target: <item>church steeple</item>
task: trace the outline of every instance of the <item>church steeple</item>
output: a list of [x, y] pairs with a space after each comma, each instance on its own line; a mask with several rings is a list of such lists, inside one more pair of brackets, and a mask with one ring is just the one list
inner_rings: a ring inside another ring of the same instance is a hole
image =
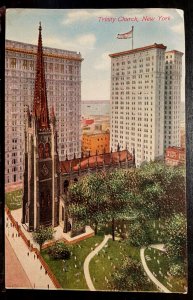
[[46, 85], [45, 78], [44, 61], [43, 57], [42, 40], [42, 36], [41, 32], [42, 30], [41, 24], [40, 22], [39, 29], [38, 48], [37, 55], [36, 74], [35, 81], [34, 102], [33, 113], [37, 121], [37, 128], [40, 130], [49, 129], [49, 117], [47, 99]]

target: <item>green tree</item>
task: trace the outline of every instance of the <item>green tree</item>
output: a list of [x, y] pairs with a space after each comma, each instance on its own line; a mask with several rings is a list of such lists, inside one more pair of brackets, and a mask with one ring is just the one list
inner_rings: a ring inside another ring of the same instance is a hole
[[173, 261], [178, 260], [183, 260], [186, 256], [186, 251], [187, 231], [186, 220], [185, 216], [181, 213], [179, 214], [174, 214], [166, 223], [165, 236], [166, 234], [166, 248], [167, 254]]
[[104, 224], [108, 213], [106, 202], [106, 198], [105, 179], [105, 173], [103, 172], [99, 172], [97, 173], [91, 174], [87, 177], [87, 181], [86, 183], [87, 187], [85, 191], [85, 195], [87, 200], [86, 206], [87, 204], [87, 213], [90, 220], [91, 225], [94, 224], [95, 230], [95, 234], [97, 234], [98, 223], [99, 224]]
[[178, 212], [185, 212], [185, 175], [184, 168], [180, 167], [171, 167], [159, 162], [153, 162], [144, 164], [140, 169], [139, 174], [139, 183], [138, 185], [141, 196], [141, 208], [148, 217], [157, 219], [158, 218], [165, 218], [170, 217], [171, 213]]
[[167, 254], [170, 259], [170, 271], [171, 275], [176, 276], [184, 276], [187, 272], [187, 258], [186, 260], [187, 254], [187, 232], [186, 217], [181, 213], [179, 214], [173, 214], [172, 217], [167, 220], [166, 224], [165, 235], [166, 241], [165, 245], [166, 251]]
[[84, 227], [88, 222], [89, 218], [87, 208], [86, 202], [87, 203], [86, 193], [87, 185], [87, 181], [82, 179], [79, 180], [79, 181], [69, 186], [69, 196], [67, 205], [68, 209], [68, 211], [73, 220], [72, 227], [72, 231], [77, 231], [81, 228], [85, 228]]
[[70, 251], [70, 247], [65, 244], [61, 242], [57, 242], [52, 246], [48, 249], [48, 251], [49, 255], [54, 259], [64, 259], [68, 260], [69, 259], [71, 255]]
[[107, 212], [106, 198], [105, 179], [105, 173], [101, 172], [90, 174], [80, 179], [78, 183], [73, 184], [69, 189], [69, 196], [70, 194], [69, 200], [70, 200], [68, 205], [70, 214], [73, 219], [73, 224], [75, 223], [80, 225], [81, 224], [83, 225], [90, 224], [92, 227], [94, 224], [95, 234], [97, 234], [97, 228], [99, 223], [104, 225]]
[[32, 233], [33, 239], [34, 241], [39, 244], [40, 248], [40, 252], [42, 249], [42, 245], [43, 245], [45, 241], [50, 240], [52, 240], [53, 239], [54, 231], [53, 227], [46, 227], [42, 225], [41, 225]]
[[107, 200], [106, 198], [107, 204], [108, 218], [112, 219], [111, 220], [112, 228], [112, 235], [113, 241], [115, 238], [115, 220], [124, 219], [129, 217], [130, 214], [131, 216], [131, 210], [135, 196], [134, 198], [134, 192], [133, 194], [130, 190], [128, 183], [128, 176], [127, 171], [120, 169], [119, 169], [115, 171], [111, 171], [107, 172], [105, 180], [106, 190]]
[[137, 291], [148, 290], [149, 284], [147, 281], [147, 277], [144, 275], [144, 271], [142, 265], [136, 260], [130, 258], [126, 258], [121, 267], [113, 273], [112, 281], [110, 284], [110, 288], [114, 290], [133, 291]]
[[140, 223], [139, 220], [137, 220], [133, 222], [134, 223], [130, 226], [129, 235], [129, 243], [134, 246], [136, 247], [143, 246], [150, 244], [151, 240], [150, 239], [149, 232], [147, 227], [146, 224]]

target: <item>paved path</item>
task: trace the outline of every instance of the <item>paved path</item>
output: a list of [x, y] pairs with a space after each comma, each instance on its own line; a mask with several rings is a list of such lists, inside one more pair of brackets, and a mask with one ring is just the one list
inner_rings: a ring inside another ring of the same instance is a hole
[[6, 288], [32, 288], [32, 287], [28, 278], [24, 270], [15, 253], [10, 243], [6, 237], [5, 242], [5, 282]]
[[30, 251], [30, 250], [22, 238], [21, 235], [18, 235], [18, 232], [15, 226], [13, 226], [11, 221], [7, 215], [7, 213], [5, 213], [5, 234], [10, 243], [11, 247], [13, 248], [18, 260], [21, 264], [26, 273], [32, 287], [32, 288], [43, 289], [56, 289], [55, 285], [49, 276], [47, 271], [43, 265], [42, 264], [37, 255], [34, 251]]
[[99, 246], [96, 247], [86, 258], [84, 262], [84, 273], [87, 285], [91, 291], [96, 291], [96, 290], [92, 282], [89, 271], [89, 264], [91, 260], [105, 245], [110, 238], [112, 238], [112, 236], [110, 235], [105, 235], [104, 239]]
[[[142, 247], [140, 250], [140, 255], [141, 261], [145, 271], [146, 272], [148, 276], [152, 281], [161, 291], [161, 292], [170, 293], [172, 292], [168, 290], [163, 284], [159, 282], [156, 278], [151, 272], [148, 267], [146, 263], [144, 254], [146, 247]], [[157, 249], [157, 244], [156, 247]], [[152, 244], [151, 246], [153, 246]]]

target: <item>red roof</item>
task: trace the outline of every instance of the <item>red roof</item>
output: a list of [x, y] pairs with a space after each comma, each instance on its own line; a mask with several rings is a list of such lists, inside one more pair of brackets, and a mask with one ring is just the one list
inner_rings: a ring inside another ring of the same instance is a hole
[[94, 119], [83, 119], [82, 122], [84, 125], [90, 125], [94, 123]]
[[130, 161], [134, 158], [133, 157], [127, 150], [123, 150], [123, 151], [108, 153], [103, 154], [99, 155], [96, 156], [96, 155], [88, 157], [75, 159], [62, 161], [60, 163], [60, 167], [61, 173], [70, 173], [70, 171], [73, 171], [84, 170], [88, 168], [94, 168], [98, 166], [102, 166], [103, 164], [108, 165], [112, 164], [115, 165], [119, 163], [119, 161], [122, 162], [126, 162], [126, 160]]
[[168, 48], [162, 44], [156, 44], [155, 42], [155, 44], [147, 46], [146, 46], [139, 48], [134, 49], [121, 52], [110, 54], [108, 55], [111, 57], [115, 57], [125, 55], [134, 53], [142, 51], [144, 51], [155, 48], [164, 49]]
[[166, 151], [185, 151], [185, 148], [181, 147], [173, 146], [168, 146], [166, 149]]
[[166, 54], [171, 53], [175, 53], [183, 55], [185, 53], [175, 50], [171, 50], [164, 53]]

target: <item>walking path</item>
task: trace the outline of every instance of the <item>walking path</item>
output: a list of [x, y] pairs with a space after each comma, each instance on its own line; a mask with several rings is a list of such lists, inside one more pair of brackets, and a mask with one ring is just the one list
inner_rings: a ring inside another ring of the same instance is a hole
[[32, 286], [30, 283], [29, 279], [26, 274], [14, 251], [6, 236], [5, 241], [5, 282], [6, 288], [32, 288]]
[[[168, 290], [163, 284], [159, 282], [156, 278], [151, 272], [148, 267], [145, 260], [145, 256], [144, 254], [146, 247], [142, 247], [140, 250], [140, 255], [141, 261], [145, 271], [146, 272], [148, 276], [152, 281], [161, 291], [161, 292], [170, 293], [172, 292]], [[159, 249], [164, 249], [163, 248], [162, 244], [161, 246], [160, 244], [160, 248], [159, 248], [159, 245], [156, 245], [156, 247], [153, 246], [155, 245], [151, 245], [149, 246]]]
[[83, 265], [84, 270], [84, 274], [85, 276], [86, 282], [88, 286], [91, 291], [96, 291], [96, 290], [92, 282], [89, 271], [89, 264], [91, 260], [105, 245], [110, 238], [112, 238], [112, 236], [110, 235], [105, 235], [104, 239], [99, 246], [94, 249], [86, 258], [84, 262], [84, 267]]
[[32, 247], [30, 247], [24, 242], [23, 235], [19, 232], [17, 228], [8, 215], [5, 211], [5, 235], [14, 251], [28, 278], [29, 278], [30, 284], [32, 288], [47, 289], [56, 289], [55, 281], [53, 283], [53, 274], [51, 279], [49, 271], [45, 266], [45, 262], [41, 260], [41, 258], [37, 252], [32, 250]]

